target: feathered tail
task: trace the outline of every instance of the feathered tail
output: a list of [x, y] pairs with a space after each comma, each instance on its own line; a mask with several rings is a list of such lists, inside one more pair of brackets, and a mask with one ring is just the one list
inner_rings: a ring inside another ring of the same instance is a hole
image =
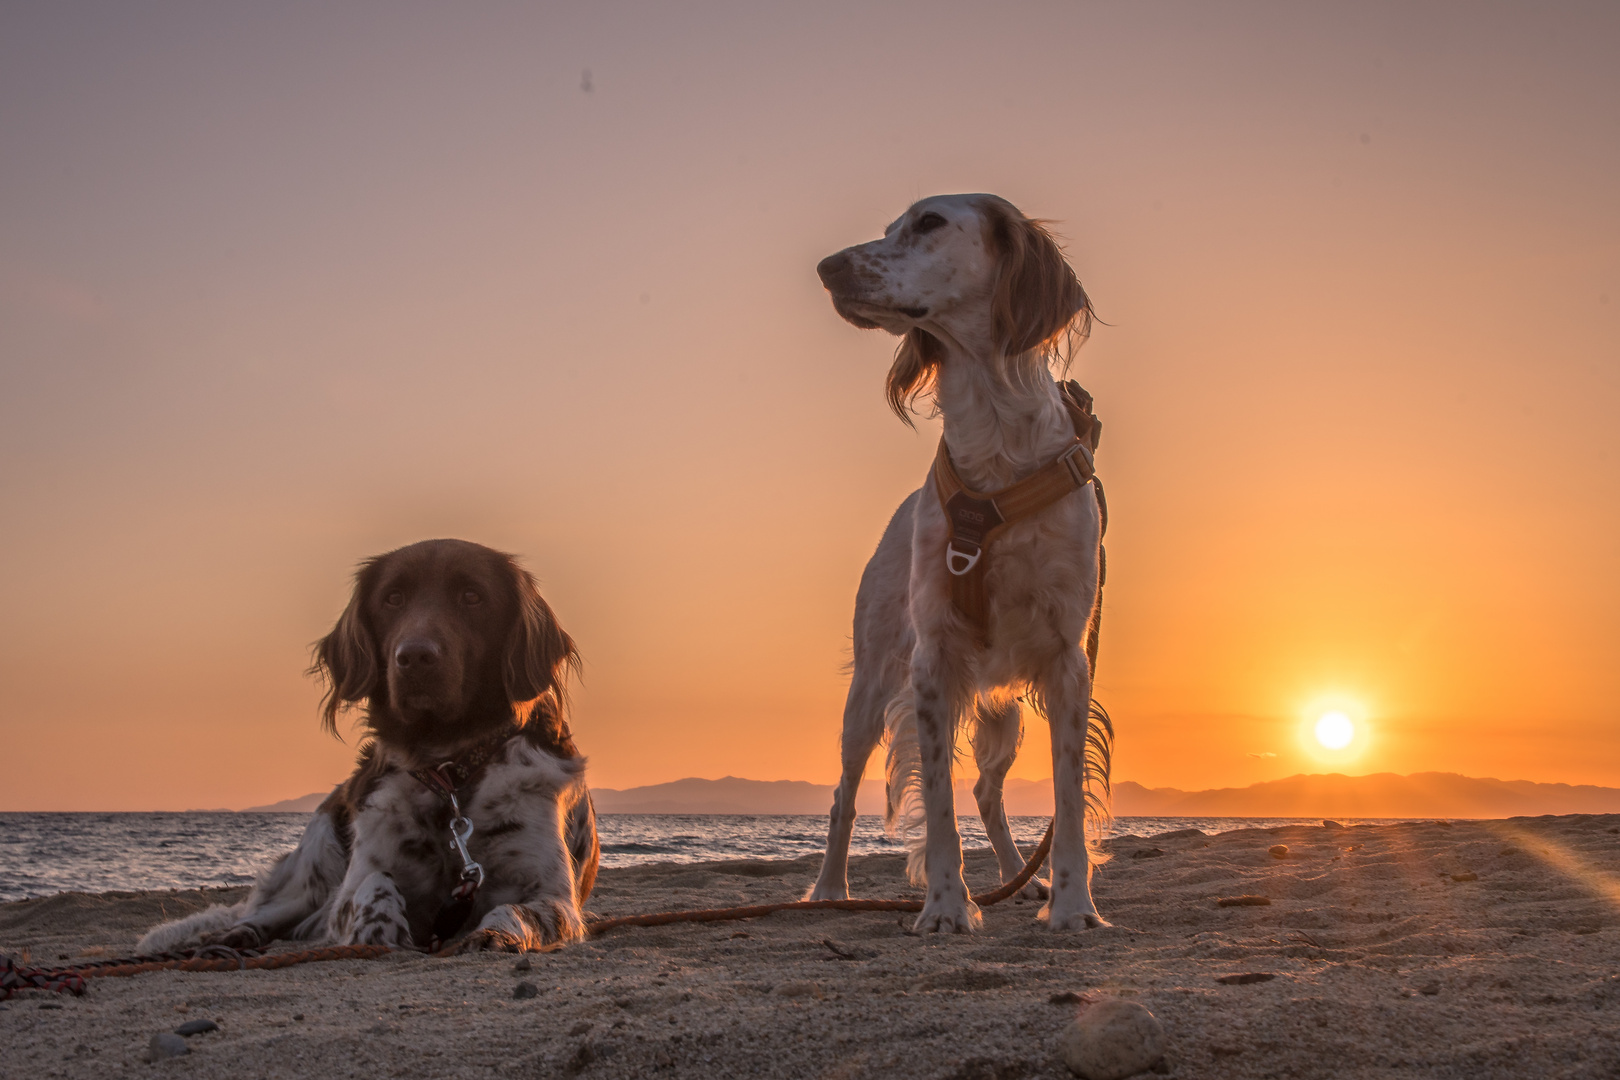
[[1089, 707], [1089, 717], [1083, 767], [1086, 828], [1085, 832], [1090, 866], [1094, 867], [1110, 860], [1112, 856], [1100, 847], [1101, 832], [1112, 820], [1111, 763], [1114, 739], [1114, 730], [1111, 718], [1105, 708], [1093, 698]]

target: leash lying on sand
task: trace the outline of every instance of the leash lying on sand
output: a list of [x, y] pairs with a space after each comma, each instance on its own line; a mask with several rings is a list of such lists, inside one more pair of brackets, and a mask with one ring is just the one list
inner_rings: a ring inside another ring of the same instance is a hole
[[[18, 990], [38, 989], [84, 995], [88, 978], [123, 977], [166, 970], [191, 972], [278, 969], [304, 963], [352, 959], [369, 961], [400, 950], [386, 945], [344, 945], [268, 954], [255, 950], [238, 950], [217, 946], [184, 952], [95, 961], [58, 968], [37, 968], [21, 965], [9, 957], [0, 957], [0, 1001], [10, 997]], [[849, 900], [794, 901], [724, 908], [666, 912], [599, 919], [587, 924], [587, 933], [593, 937], [614, 929], [668, 925], [677, 923], [731, 921], [756, 918], [784, 911], [815, 911], [819, 910], [919, 912], [923, 902], [912, 900]], [[1051, 849], [1052, 825], [1017, 877], [999, 888], [973, 898], [982, 908], [1004, 901], [1026, 886], [1040, 868]], [[448, 948], [432, 954], [440, 957], [453, 954]]]

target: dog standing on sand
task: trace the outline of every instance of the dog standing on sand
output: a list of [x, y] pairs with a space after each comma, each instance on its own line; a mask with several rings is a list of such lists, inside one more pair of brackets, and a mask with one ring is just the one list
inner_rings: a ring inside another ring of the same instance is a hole
[[157, 926], [137, 946], [144, 955], [214, 944], [255, 949], [279, 938], [414, 949], [534, 950], [584, 937], [581, 906], [592, 890], [600, 855], [594, 811], [565, 715], [567, 673], [578, 666], [578, 654], [528, 573], [510, 556], [461, 540], [432, 540], [369, 559], [359, 570], [351, 600], [334, 628], [316, 647], [316, 667], [328, 680], [323, 724], [334, 733], [337, 712], [345, 705], [364, 704], [366, 734], [354, 773], [319, 806], [297, 847], [263, 872], [246, 900]]
[[968, 932], [982, 921], [964, 883], [951, 776], [957, 732], [971, 716], [973, 748], [982, 773], [975, 791], [1005, 882], [1023, 865], [1007, 825], [1000, 789], [1022, 738], [1018, 699], [1025, 696], [1051, 723], [1055, 808], [1049, 900], [1039, 914], [1056, 931], [1104, 925], [1091, 896], [1090, 871], [1100, 857], [1087, 838], [1087, 817], [1104, 816], [1112, 733], [1105, 714], [1091, 705], [1092, 673], [1085, 647], [1100, 589], [1101, 509], [1090, 471], [1096, 431], [1088, 407], [1058, 385], [1050, 368], [1070, 339], [1084, 339], [1092, 317], [1089, 300], [1049, 232], [1001, 198], [981, 194], [932, 197], [914, 204], [876, 240], [828, 256], [817, 268], [838, 313], [859, 328], [880, 328], [903, 338], [887, 380], [888, 402], [905, 422], [915, 397], [931, 390], [944, 425], [943, 441], [928, 482], [900, 505], [862, 576], [856, 603], [853, 675], [844, 717], [841, 779], [833, 804], [827, 852], [810, 900], [847, 898], [847, 860], [858, 786], [873, 748], [888, 735], [888, 820], [923, 825], [923, 840], [910, 840], [909, 871], [927, 890], [918, 931]]

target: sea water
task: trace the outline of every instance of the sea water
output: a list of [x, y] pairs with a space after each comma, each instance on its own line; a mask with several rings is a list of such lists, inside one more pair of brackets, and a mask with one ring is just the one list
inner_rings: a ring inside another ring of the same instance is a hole
[[[107, 892], [251, 884], [260, 869], [296, 845], [310, 814], [205, 812], [167, 813], [13, 813], [0, 813], [0, 902], [70, 891]], [[823, 815], [665, 815], [607, 814], [598, 818], [604, 868], [663, 862], [681, 863], [743, 859], [789, 859], [822, 853], [828, 821]], [[1320, 819], [1220, 818], [1118, 818], [1104, 835], [1145, 837], [1193, 827], [1210, 833], [1232, 829], [1320, 823]], [[899, 840], [885, 836], [879, 816], [858, 817], [850, 850], [856, 855], [905, 850]], [[1026, 849], [1037, 843], [1049, 823], [1046, 817], [1011, 817], [1012, 834]], [[961, 817], [958, 822], [965, 848], [989, 846], [979, 818]]]

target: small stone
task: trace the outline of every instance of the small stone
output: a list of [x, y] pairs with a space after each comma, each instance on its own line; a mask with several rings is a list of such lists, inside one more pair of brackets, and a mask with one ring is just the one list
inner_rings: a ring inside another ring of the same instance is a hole
[[219, 1030], [219, 1025], [211, 1019], [197, 1019], [185, 1023], [176, 1028], [174, 1033], [183, 1037], [189, 1037], [195, 1035]]
[[147, 1060], [151, 1062], [190, 1054], [190, 1049], [184, 1037], [170, 1032], [163, 1032], [151, 1036], [147, 1052]]
[[1074, 1074], [1087, 1080], [1122, 1080], [1151, 1068], [1165, 1056], [1166, 1042], [1163, 1027], [1150, 1011], [1139, 1003], [1108, 997], [1084, 1007], [1060, 1035], [1060, 1048], [1065, 1063]]
[[779, 996], [792, 997], [814, 996], [819, 993], [819, 988], [816, 983], [805, 981], [790, 981], [777, 985], [774, 992]]
[[752, 937], [747, 931], [736, 931], [730, 935], [730, 939], [746, 939]]
[[296, 1022], [302, 1022], [305, 1018], [304, 1014], [300, 1013], [298, 1014], [293, 1014], [291, 1019]]
[[512, 971], [521, 973], [532, 971], [532, 964], [529, 956], [523, 956], [514, 963]]
[[1088, 1003], [1096, 1000], [1071, 990], [1052, 994], [1049, 998], [1049, 1003], [1055, 1005]]
[[1342, 829], [1345, 827], [1342, 824], [1334, 820], [1327, 819], [1322, 821], [1322, 827], [1326, 829]]
[[1268, 849], [1269, 854], [1275, 858], [1280, 859], [1286, 859], [1289, 855], [1289, 848], [1285, 845], [1275, 845]]
[[1436, 982], [1431, 982], [1419, 988], [1419, 992], [1426, 996], [1437, 996], [1440, 992], [1440, 985]]
[[1276, 978], [1275, 973], [1249, 972], [1218, 977], [1216, 981], [1221, 984], [1228, 985], [1246, 985], [1270, 981]]
[[1254, 895], [1244, 895], [1233, 897], [1217, 898], [1217, 904], [1221, 907], [1257, 906], [1268, 906], [1272, 903], [1269, 897]]
[[517, 1000], [521, 1000], [534, 998], [539, 995], [539, 989], [535, 984], [525, 981], [520, 981], [515, 986], [512, 993], [512, 997]]
[[37, 1008], [43, 1010], [59, 1010], [65, 1007], [62, 1003], [55, 1001], [43, 1001], [38, 1004]]

